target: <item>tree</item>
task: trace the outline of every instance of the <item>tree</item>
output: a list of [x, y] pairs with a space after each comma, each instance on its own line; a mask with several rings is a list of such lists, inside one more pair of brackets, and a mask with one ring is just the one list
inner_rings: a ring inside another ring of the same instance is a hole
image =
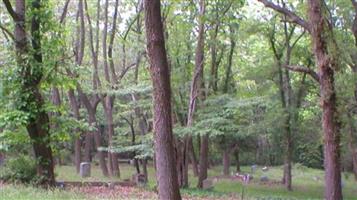
[[271, 8], [287, 16], [292, 22], [300, 25], [309, 32], [312, 40], [313, 49], [318, 69], [318, 73], [317, 73], [306, 67], [299, 67], [291, 68], [289, 69], [308, 73], [311, 75], [319, 82], [320, 88], [320, 102], [322, 110], [322, 126], [324, 137], [324, 155], [325, 177], [325, 199], [342, 199], [341, 176], [340, 151], [340, 123], [338, 119], [336, 96], [334, 81], [335, 79], [334, 75], [339, 65], [337, 45], [333, 33], [333, 23], [328, 15], [329, 11], [324, 0], [309, 0], [307, 4], [308, 6], [308, 10], [309, 22], [306, 21], [291, 11], [266, 0], [258, 0], [266, 6]]
[[[190, 106], [188, 118], [188, 124], [192, 123], [190, 121], [190, 117], [192, 118], [194, 110], [193, 108], [196, 106], [196, 100], [199, 99], [203, 100], [205, 95], [203, 90], [204, 86], [203, 76], [204, 72], [204, 46], [205, 42], [204, 41], [205, 31], [204, 24], [205, 4], [205, 0], [200, 0], [200, 11], [199, 28], [197, 42], [198, 40], [195, 55], [195, 71], [194, 76], [192, 82], [191, 91], [191, 96], [192, 100], [190, 102]], [[202, 135], [200, 141], [200, 146], [199, 169], [199, 173], [197, 187], [202, 189], [203, 185], [203, 180], [207, 179], [208, 159], [208, 152], [209, 140], [208, 135]]]
[[15, 43], [16, 58], [18, 70], [17, 79], [19, 89], [18, 94], [18, 109], [28, 115], [29, 117], [26, 123], [26, 128], [31, 139], [35, 155], [38, 162], [37, 167], [37, 174], [44, 179], [42, 179], [41, 184], [50, 186], [54, 186], [55, 182], [54, 171], [54, 166], [51, 147], [50, 148], [49, 119], [44, 107], [44, 100], [39, 87], [44, 74], [43, 60], [41, 48], [41, 41], [43, 30], [40, 29], [44, 19], [41, 15], [41, 9], [43, 8], [43, 4], [41, 0], [34, 0], [30, 6], [33, 15], [31, 21], [31, 29], [30, 33], [31, 37], [31, 47], [28, 41], [28, 37], [26, 17], [26, 4], [25, 0], [20, 0], [16, 1], [16, 10], [14, 10], [9, 0], [3, 0], [8, 12], [16, 25], [14, 37]]
[[145, 21], [147, 44], [147, 48], [150, 65], [150, 71], [153, 84], [154, 120], [155, 144], [155, 153], [157, 172], [157, 176], [159, 195], [159, 199], [170, 199], [174, 200], [181, 199], [175, 166], [175, 159], [173, 155], [174, 151], [172, 130], [171, 109], [171, 98], [170, 77], [167, 60], [161, 15], [160, 2], [159, 0], [145, 0], [144, 6], [145, 14]]

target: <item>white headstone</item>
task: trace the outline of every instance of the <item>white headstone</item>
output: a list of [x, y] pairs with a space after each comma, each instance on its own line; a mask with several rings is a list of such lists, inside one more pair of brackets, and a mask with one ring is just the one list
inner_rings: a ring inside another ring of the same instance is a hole
[[90, 177], [91, 175], [91, 166], [90, 162], [84, 162], [80, 163], [80, 176], [83, 177]]

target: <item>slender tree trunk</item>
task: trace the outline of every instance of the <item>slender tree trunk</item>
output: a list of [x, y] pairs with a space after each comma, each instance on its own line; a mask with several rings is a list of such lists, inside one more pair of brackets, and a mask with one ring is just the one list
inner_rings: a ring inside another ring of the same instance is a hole
[[[284, 167], [283, 182], [287, 189], [290, 191], [292, 190], [292, 149], [292, 142], [290, 126], [291, 125], [287, 124], [285, 126], [285, 133], [287, 134], [286, 139], [286, 149], [284, 161]], [[289, 123], [290, 121], [290, 115], [289, 115], [286, 120], [287, 122], [285, 123]]]
[[[104, 176], [108, 176], [109, 175], [107, 166], [105, 160], [105, 154], [103, 150], [99, 150], [100, 147], [102, 147], [101, 143], [101, 138], [100, 134], [98, 130], [95, 130], [92, 134], [94, 138], [95, 145], [99, 161], [99, 164]], [[94, 111], [90, 111], [89, 113], [88, 111], [89, 119], [88, 121], [90, 125], [95, 126], [97, 127], [97, 123]]]
[[113, 103], [114, 97], [107, 96], [105, 99], [106, 106], [105, 107], [105, 111], [107, 124], [108, 140], [108, 145], [109, 149], [108, 154], [108, 165], [109, 169], [108, 169], [111, 176], [120, 177], [120, 172], [118, 162], [118, 158], [116, 153], [112, 152], [111, 151], [114, 133], [113, 111]]
[[[131, 137], [132, 137], [131, 141], [131, 145], [135, 145], [136, 143], [136, 136], [134, 124], [134, 120], [131, 116], [131, 120], [127, 119], [126, 120], [128, 123], [130, 127], [131, 131]], [[139, 164], [138, 159], [134, 158], [136, 157], [136, 153], [135, 150], [132, 154], [132, 158], [134, 162], [134, 164], [137, 174], [140, 174], [140, 168]]]
[[147, 163], [147, 159], [143, 159], [141, 160], [142, 166], [142, 173], [145, 177], [147, 182], [148, 178]]
[[[108, 20], [108, 8], [109, 4], [108, 0], [105, 0], [105, 8], [104, 17], [105, 19], [103, 31], [103, 42], [102, 40], [103, 48], [103, 58], [104, 62], [103, 67], [104, 67], [105, 79], [113, 89], [118, 80], [116, 76], [113, 57], [113, 49], [114, 37], [116, 33], [116, 22], [118, 11], [118, 6], [119, 0], [115, 0], [115, 7], [114, 12], [112, 29], [109, 40], [109, 46], [107, 49], [107, 42]], [[110, 150], [112, 147], [114, 133], [113, 114], [113, 106], [115, 97], [109, 94], [102, 100], [104, 100], [103, 104], [105, 104], [103, 107], [105, 111], [106, 115], [106, 119], [108, 124], [108, 145]], [[110, 151], [109, 149], [108, 154], [108, 160], [109, 174], [112, 176], [119, 176], [120, 172], [118, 162], [118, 158], [117, 154]], [[108, 66], [108, 62], [107, 55], [109, 58], [109, 68]]]
[[[79, 106], [75, 96], [73, 88], [68, 91], [68, 95], [71, 108], [72, 111], [74, 116], [73, 117], [77, 120], [81, 119], [80, 118], [79, 110]], [[75, 164], [77, 173], [81, 172], [80, 171], [81, 155], [81, 146], [80, 135], [77, 135], [75, 138], [75, 145], [74, 143], [75, 149]], [[78, 128], [76, 131], [76, 134], [78, 134]]]
[[[216, 75], [218, 74], [217, 55], [217, 38], [219, 27], [218, 22], [216, 22], [213, 27], [214, 30], [211, 37], [211, 68], [210, 75], [209, 88], [210, 88], [215, 92], [218, 90], [217, 85], [218, 80], [216, 79]], [[218, 20], [217, 18], [216, 20]]]
[[190, 156], [190, 159], [192, 166], [194, 176], [198, 177], [198, 163], [197, 158], [195, 153], [193, 144], [192, 137], [189, 137], [187, 142], [188, 152]]
[[[291, 54], [293, 46], [290, 45], [290, 41], [295, 29], [293, 26], [289, 32], [287, 22], [287, 18], [284, 14], [284, 31], [285, 39], [284, 47], [280, 52], [276, 46], [275, 29], [274, 29], [270, 39], [271, 46], [274, 54], [278, 69], [279, 81], [279, 87], [281, 99], [282, 107], [284, 110], [285, 123], [283, 128], [284, 136], [284, 145], [285, 149], [284, 158], [284, 166], [282, 182], [289, 191], [293, 190], [292, 189], [292, 184], [291, 169], [293, 145], [292, 134], [292, 128], [293, 120], [298, 120], [292, 117], [292, 112], [297, 112], [297, 110], [292, 103], [293, 93], [292, 86], [291, 88], [290, 74], [288, 70], [283, 67], [288, 66], [290, 63]], [[284, 49], [286, 50], [285, 57], [285, 61], [283, 63], [283, 53]], [[283, 4], [284, 9], [286, 4]]]
[[171, 111], [171, 97], [170, 78], [164, 40], [163, 27], [161, 19], [160, 0], [144, 0], [145, 19], [145, 23], [147, 39], [147, 48], [150, 65], [150, 71], [154, 90], [153, 94], [154, 108], [154, 121], [155, 141], [156, 163], [157, 170], [156, 173], [158, 183], [159, 199], [164, 200], [179, 200], [181, 199], [175, 166], [174, 150], [173, 141]]
[[205, 136], [201, 136], [201, 140], [200, 155], [200, 159], [199, 164], [200, 162], [199, 169], [199, 174], [197, 187], [200, 188], [204, 187], [203, 186], [203, 181], [207, 178], [208, 164], [208, 151], [209, 139], [208, 135], [203, 135]]
[[188, 171], [186, 167], [188, 166], [187, 161], [187, 144], [184, 139], [183, 141], [178, 138], [175, 141], [175, 146], [174, 144], [176, 151], [175, 150], [176, 158], [176, 169], [178, 173], [178, 182], [180, 187], [183, 188], [188, 186], [188, 173], [185, 172]]
[[222, 160], [223, 166], [223, 174], [225, 175], [229, 175], [230, 171], [229, 172], [230, 164], [230, 149], [228, 148], [226, 148], [223, 153], [222, 157], [223, 161]]
[[234, 152], [234, 154], [236, 162], [236, 172], [240, 172], [241, 171], [240, 168], [240, 161], [239, 152], [239, 148], [236, 148]]
[[229, 53], [227, 66], [225, 74], [225, 80], [224, 85], [223, 92], [226, 93], [229, 91], [229, 85], [231, 81], [232, 62], [233, 60], [234, 51], [236, 44], [235, 40], [234, 39], [234, 29], [231, 25], [229, 28], [230, 32], [230, 40], [231, 46], [230, 44], [230, 49]]

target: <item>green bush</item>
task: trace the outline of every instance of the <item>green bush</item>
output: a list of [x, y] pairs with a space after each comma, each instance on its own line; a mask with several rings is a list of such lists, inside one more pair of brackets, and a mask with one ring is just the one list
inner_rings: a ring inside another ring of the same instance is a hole
[[4, 168], [0, 174], [0, 179], [10, 182], [32, 183], [38, 181], [36, 180], [40, 180], [36, 174], [36, 160], [28, 156], [22, 155], [21, 155], [15, 158], [11, 158], [6, 161]]
[[305, 143], [307, 144], [302, 144], [298, 145], [297, 150], [298, 158], [298, 162], [305, 166], [312, 168], [323, 169], [323, 152], [322, 145], [318, 143]]

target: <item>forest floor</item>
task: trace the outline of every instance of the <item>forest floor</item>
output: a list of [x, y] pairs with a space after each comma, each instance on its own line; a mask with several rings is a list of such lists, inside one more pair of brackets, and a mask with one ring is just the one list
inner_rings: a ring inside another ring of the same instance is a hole
[[[226, 178], [216, 178], [213, 189], [207, 190], [199, 190], [195, 188], [197, 182], [197, 178], [190, 174], [190, 188], [182, 189], [181, 193], [184, 199], [206, 199], [210, 200], [217, 199], [256, 199], [263, 200], [302, 199], [323, 199], [323, 182], [324, 172], [321, 170], [312, 169], [299, 165], [295, 165], [293, 171], [293, 191], [289, 192], [280, 184], [276, 183], [281, 179], [282, 171], [282, 167], [271, 167], [268, 172], [264, 172], [259, 168], [253, 175], [253, 180], [248, 184], [243, 184], [239, 181]], [[147, 188], [125, 187], [116, 187], [112, 189], [105, 187], [90, 187], [74, 188], [63, 190], [58, 189], [47, 191], [30, 187], [18, 185], [0, 185], [0, 199], [4, 200], [11, 199], [37, 200], [48, 199], [131, 199], [156, 199], [157, 196], [153, 189], [155, 184], [154, 168], [149, 167], [149, 183]], [[61, 166], [56, 168], [57, 180], [72, 181], [119, 181], [119, 178], [107, 178], [102, 176], [99, 167], [96, 166], [92, 167], [92, 177], [83, 179], [77, 175], [73, 166]], [[352, 174], [343, 174], [343, 187], [344, 199], [351, 200], [357, 200], [357, 184], [354, 180]], [[134, 167], [127, 165], [121, 165], [121, 180], [128, 179], [134, 174]], [[209, 169], [209, 177], [221, 177], [222, 167], [219, 166]], [[263, 184], [259, 180], [261, 176], [268, 176], [269, 182]], [[242, 172], [251, 173], [250, 167], [242, 167]]]

